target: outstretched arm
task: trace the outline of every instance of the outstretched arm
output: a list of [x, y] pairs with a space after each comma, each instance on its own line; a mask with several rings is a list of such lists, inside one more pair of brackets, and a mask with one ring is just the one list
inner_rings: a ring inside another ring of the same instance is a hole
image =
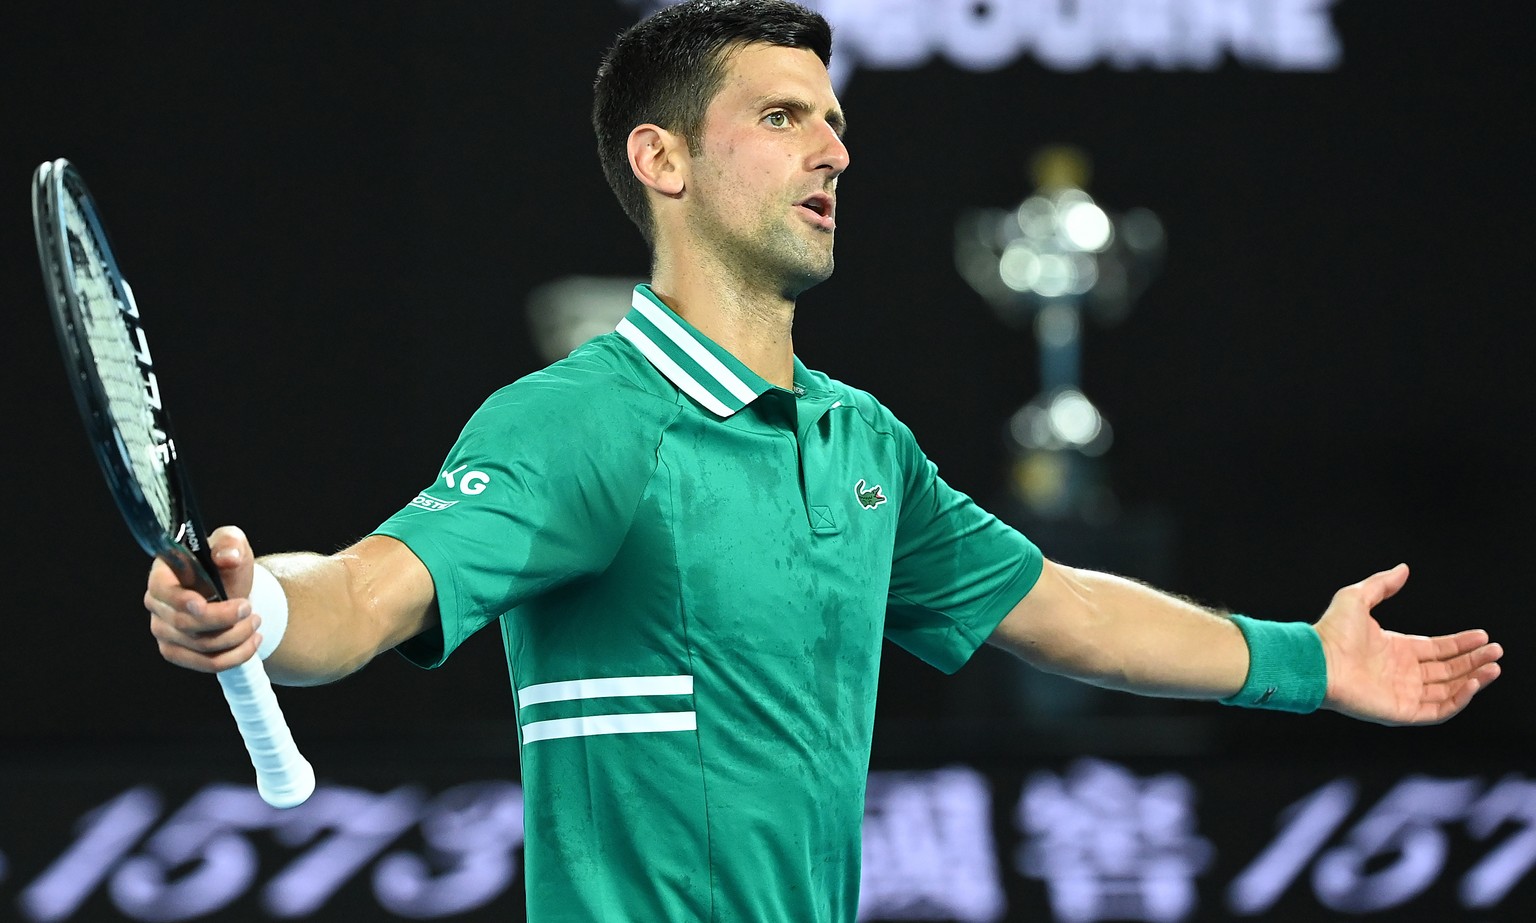
[[[434, 589], [430, 574], [406, 545], [390, 537], [371, 536], [334, 555], [296, 553], [265, 556], [260, 563], [277, 577], [288, 603], [289, 617], [282, 641], [263, 664], [273, 683], [311, 685], [332, 681], [357, 670], [381, 653], [435, 624]], [[242, 530], [226, 526], [209, 535], [209, 543], [229, 599], [210, 603], [195, 591], [180, 586], [170, 568], [158, 560], [151, 567], [144, 601], [161, 654], [169, 662], [194, 670], [217, 673], [253, 657], [261, 640], [261, 611], [253, 611], [250, 599], [256, 559]]]
[[[1215, 700], [1232, 697], [1243, 687], [1250, 668], [1249, 644], [1232, 618], [1124, 578], [1048, 562], [1036, 587], [1006, 616], [990, 640], [1041, 669], [1105, 687], [1146, 695]], [[1373, 608], [1403, 587], [1408, 569], [1401, 565], [1340, 590], [1315, 626], [1326, 665], [1328, 690], [1321, 706], [1363, 720], [1389, 724], [1428, 724], [1446, 720], [1466, 706], [1474, 694], [1498, 677], [1502, 648], [1479, 629], [1430, 638], [1384, 631], [1374, 618]]]

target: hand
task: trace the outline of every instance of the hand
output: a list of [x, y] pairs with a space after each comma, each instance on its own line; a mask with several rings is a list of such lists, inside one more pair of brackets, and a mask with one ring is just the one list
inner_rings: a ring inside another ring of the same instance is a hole
[[1433, 637], [1407, 635], [1382, 629], [1371, 610], [1403, 588], [1409, 574], [1407, 566], [1402, 564], [1337, 591], [1330, 605], [1315, 626], [1321, 638], [1327, 664], [1328, 688], [1323, 706], [1348, 716], [1387, 725], [1434, 724], [1447, 720], [1464, 709], [1476, 693], [1500, 676], [1501, 645], [1489, 642], [1487, 631], [1475, 629]]
[[150, 632], [157, 640], [161, 657], [175, 665], [204, 672], [219, 672], [239, 665], [252, 657], [261, 641], [259, 614], [253, 613], [247, 599], [252, 583], [255, 558], [244, 532], [235, 527], [220, 527], [207, 538], [228, 599], [210, 603], [200, 592], [182, 586], [171, 568], [158, 557], [151, 566], [143, 602], [150, 615]]

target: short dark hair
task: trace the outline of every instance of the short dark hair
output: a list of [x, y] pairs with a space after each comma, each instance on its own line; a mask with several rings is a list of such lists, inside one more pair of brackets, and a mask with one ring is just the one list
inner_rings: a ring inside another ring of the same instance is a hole
[[637, 226], [648, 244], [654, 241], [653, 219], [644, 187], [633, 175], [628, 160], [627, 139], [634, 126], [651, 122], [686, 139], [692, 154], [697, 154], [704, 114], [724, 79], [729, 51], [753, 43], [812, 50], [827, 65], [831, 54], [831, 28], [821, 14], [786, 0], [686, 0], [650, 15], [619, 35], [602, 60], [594, 85], [593, 123], [603, 172], [626, 214]]

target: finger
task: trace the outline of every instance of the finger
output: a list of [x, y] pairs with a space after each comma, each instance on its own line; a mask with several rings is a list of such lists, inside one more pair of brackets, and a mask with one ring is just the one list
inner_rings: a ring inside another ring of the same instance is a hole
[[1421, 676], [1426, 683], [1435, 682], [1445, 682], [1469, 675], [1488, 664], [1494, 663], [1499, 660], [1503, 652], [1502, 645], [1486, 644], [1475, 648], [1469, 651], [1440, 660], [1431, 660], [1421, 663]]
[[189, 636], [216, 635], [236, 628], [254, 615], [247, 600], [239, 600], [226, 603], [210, 604], [200, 616], [182, 611], [172, 611], [161, 621], [172, 629]]
[[1421, 699], [1412, 717], [1403, 724], [1422, 725], [1440, 724], [1453, 717], [1466, 707], [1477, 690], [1476, 684], [1469, 680], [1457, 684], [1453, 687], [1449, 685], [1442, 687], [1436, 695], [1427, 695]]
[[240, 647], [254, 634], [258, 632], [260, 625], [260, 617], [252, 617], [224, 630], [218, 631], [183, 631], [164, 619], [151, 619], [150, 631], [153, 637], [163, 644], [207, 655], [217, 654]]
[[1486, 683], [1497, 677], [1497, 672], [1485, 681], [1478, 676], [1474, 676], [1457, 685], [1451, 698], [1440, 706], [1437, 716], [1439, 721], [1447, 720], [1459, 713], [1469, 704], [1473, 697], [1485, 687]]
[[[158, 593], [147, 591], [142, 601], [145, 607], [151, 614], [161, 618], [172, 619], [179, 615], [186, 618], [201, 619], [208, 617], [209, 602], [197, 592], [185, 590]], [[215, 610], [213, 618], [217, 619], [219, 610]]]
[[251, 568], [254, 558], [247, 536], [238, 526], [221, 526], [209, 535], [209, 547], [212, 558], [219, 571], [220, 579], [230, 597], [241, 597], [249, 595], [251, 584]]
[[176, 630], [190, 635], [222, 632], [232, 627], [252, 614], [249, 602], [243, 599], [213, 602], [202, 599], [198, 594], [190, 591], [173, 602], [146, 596], [145, 602], [146, 608], [154, 618]]
[[174, 570], [162, 559], [156, 558], [152, 564], [144, 598], [144, 606], [152, 612], [156, 612], [159, 605], [195, 614], [199, 614], [206, 603], [205, 597], [198, 591], [184, 586]]
[[1482, 666], [1472, 675], [1467, 678], [1427, 688], [1426, 693], [1433, 689], [1439, 689], [1439, 694], [1432, 697], [1428, 695], [1422, 701], [1420, 709], [1421, 720], [1433, 723], [1440, 723], [1454, 716], [1464, 709], [1475, 695], [1499, 677], [1501, 670], [1497, 663], [1489, 663]]
[[1437, 706], [1453, 698], [1459, 685], [1448, 682], [1425, 684], [1420, 700], [1420, 710], [1425, 704]]
[[1480, 688], [1485, 688], [1493, 682], [1498, 679], [1502, 672], [1501, 666], [1497, 663], [1491, 663], [1479, 667], [1473, 678], [1478, 682]]
[[211, 552], [216, 556], [223, 549], [243, 547], [249, 549], [249, 539], [240, 527], [231, 525], [225, 525], [217, 528], [209, 534], [208, 541]]
[[176, 571], [161, 556], [156, 556], [152, 562], [146, 584], [147, 591], [161, 598], [167, 598], [173, 595], [190, 592], [190, 588], [183, 585]]
[[1362, 601], [1368, 608], [1372, 608], [1395, 595], [1405, 584], [1410, 573], [1407, 564], [1398, 564], [1394, 568], [1374, 574], [1356, 585], [1360, 592]]
[[1480, 629], [1469, 629], [1450, 635], [1444, 635], [1425, 639], [1429, 644], [1432, 652], [1429, 656], [1435, 659], [1445, 660], [1488, 646], [1496, 647], [1501, 655], [1503, 649], [1497, 645], [1490, 645], [1487, 631]]
[[162, 657], [174, 665], [205, 673], [217, 673], [237, 666], [247, 661], [254, 656], [261, 639], [260, 633], [254, 633], [241, 644], [227, 650], [213, 654], [205, 654], [163, 641], [159, 642], [159, 650]]

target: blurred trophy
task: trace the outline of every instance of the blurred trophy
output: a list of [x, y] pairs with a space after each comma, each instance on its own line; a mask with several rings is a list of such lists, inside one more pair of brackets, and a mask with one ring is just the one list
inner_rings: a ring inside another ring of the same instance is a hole
[[1123, 320], [1160, 265], [1165, 238], [1160, 220], [1145, 208], [1118, 215], [1105, 211], [1086, 190], [1089, 171], [1088, 159], [1077, 147], [1055, 146], [1042, 149], [1031, 163], [1035, 190], [1016, 207], [973, 209], [960, 216], [955, 240], [957, 268], [1009, 327], [1032, 329], [1039, 351], [1040, 392], [1013, 415], [1008, 428], [1014, 454], [1012, 490], [1032, 518], [1104, 524], [1115, 517], [1119, 505], [1103, 474], [1101, 458], [1112, 442], [1112, 429], [1081, 386], [1082, 333], [1085, 316], [1107, 326]]
[[[1086, 393], [1081, 382], [1083, 328], [1088, 320], [1110, 327], [1123, 320], [1160, 267], [1166, 243], [1161, 221], [1142, 207], [1118, 214], [1106, 210], [1087, 191], [1090, 163], [1081, 149], [1056, 145], [1039, 150], [1031, 164], [1035, 189], [1013, 208], [971, 208], [956, 222], [955, 257], [958, 271], [1008, 327], [1031, 331], [1038, 350], [1039, 392], [1010, 417], [1006, 431], [1013, 457], [1007, 491], [996, 507], [1000, 515], [1031, 537], [1053, 560], [1162, 583], [1169, 578], [1172, 541], [1171, 519], [1155, 508], [1123, 510], [1105, 474], [1104, 455], [1112, 441], [1112, 428]], [[1125, 726], [1088, 720], [1109, 717], [1117, 709], [1156, 709], [1155, 701], [1121, 696], [1010, 663], [1005, 668], [1019, 695], [1003, 704], [1018, 718], [1051, 728], [1054, 740], [1080, 734], [1079, 747], [1131, 746], [1128, 727], [1174, 740], [1180, 735], [1170, 727], [1137, 721]], [[989, 684], [972, 694], [977, 703], [996, 702], [995, 685]]]

